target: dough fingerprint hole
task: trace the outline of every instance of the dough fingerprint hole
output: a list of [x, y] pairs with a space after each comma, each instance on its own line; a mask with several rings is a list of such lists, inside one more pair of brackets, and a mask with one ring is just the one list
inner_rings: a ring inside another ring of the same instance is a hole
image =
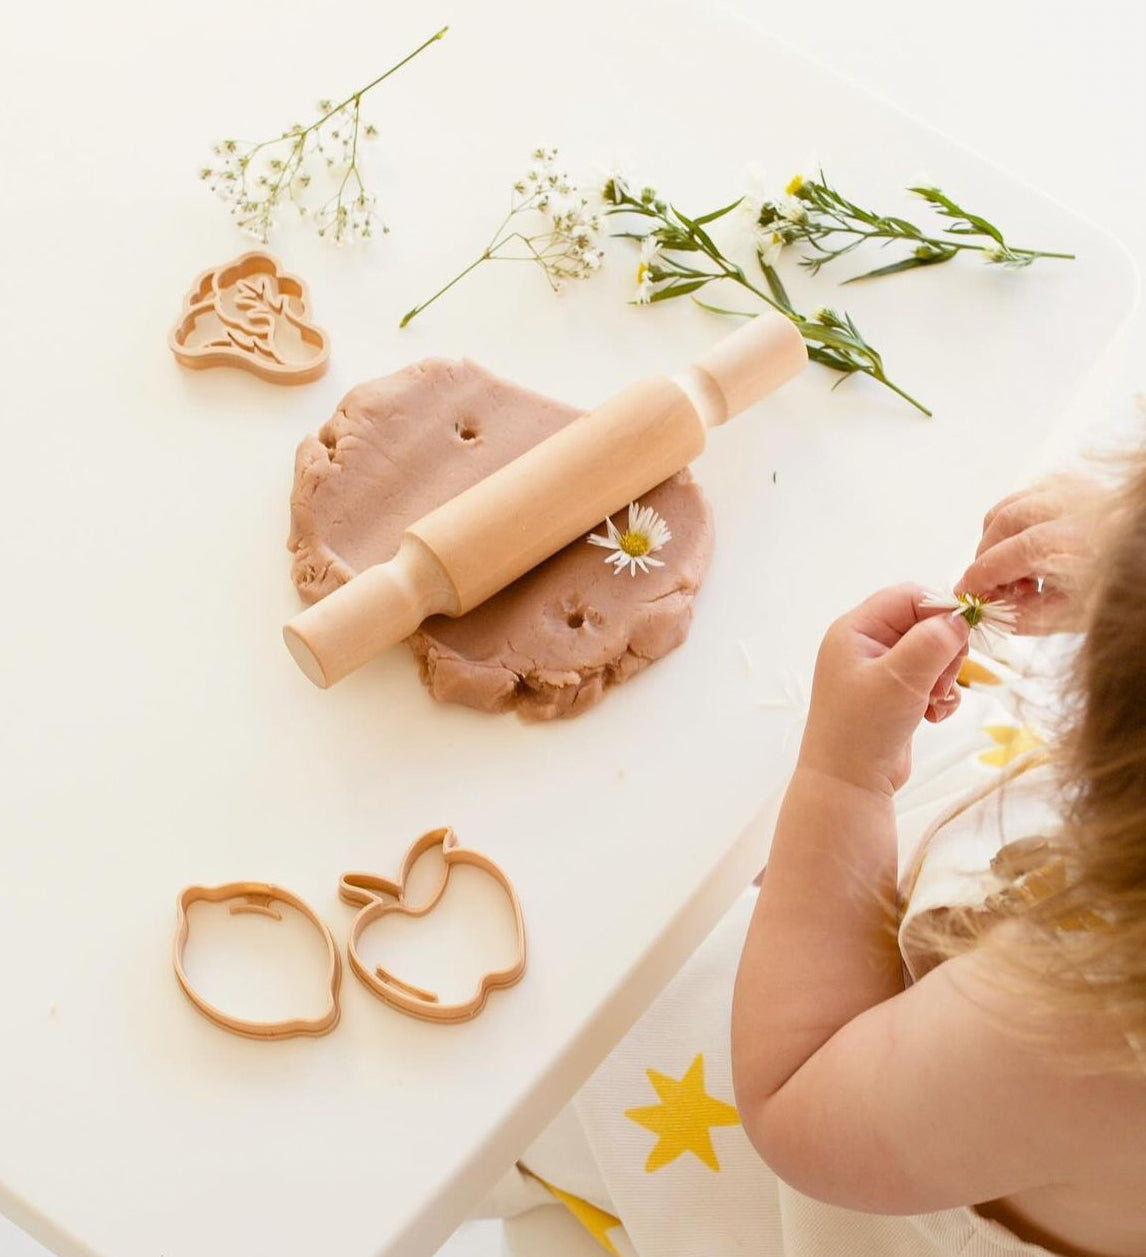
[[580, 629], [585, 624], [585, 616], [583, 612], [578, 610], [570, 612], [567, 617], [567, 623], [570, 628], [575, 629]]
[[479, 434], [477, 427], [471, 420], [457, 425], [456, 426], [457, 433], [461, 441], [466, 442], [472, 442], [476, 440]]

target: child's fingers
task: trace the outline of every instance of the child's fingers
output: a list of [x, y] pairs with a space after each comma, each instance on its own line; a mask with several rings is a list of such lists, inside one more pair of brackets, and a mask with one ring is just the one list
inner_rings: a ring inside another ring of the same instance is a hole
[[969, 590], [986, 596], [1005, 586], [1036, 578], [1057, 549], [1055, 540], [1058, 529], [1055, 521], [1035, 525], [1001, 541], [975, 559], [955, 587], [957, 593]]
[[962, 664], [968, 653], [968, 647], [966, 642], [948, 666], [940, 676], [931, 692], [932, 701], [940, 701], [948, 698], [955, 692], [955, 682]]
[[940, 723], [953, 714], [959, 707], [961, 700], [961, 694], [956, 687], [948, 697], [930, 702], [923, 718], [931, 723]]
[[1048, 499], [1041, 494], [1025, 493], [1007, 504], [1000, 503], [993, 514], [988, 514], [983, 521], [983, 534], [979, 539], [979, 545], [975, 552], [976, 558], [1009, 537], [1053, 517], [1053, 513]]
[[1031, 489], [1028, 487], [1012, 493], [1001, 499], [988, 510], [983, 521], [983, 530], [985, 533], [1000, 512], [1015, 503], [1030, 495]]
[[886, 657], [887, 664], [899, 681], [920, 696], [929, 698], [937, 682], [966, 649], [970, 629], [962, 616], [941, 612], [920, 621], [906, 632], [889, 651]]
[[1013, 590], [1004, 590], [1004, 596], [1016, 613], [1016, 634], [1028, 636], [1039, 635], [1055, 631], [1066, 626], [1077, 600], [1048, 580], [1039, 593], [1033, 585], [1022, 585]]
[[1028, 492], [996, 508], [996, 513], [985, 518], [983, 533], [976, 551], [976, 558], [998, 543], [1036, 525], [1060, 517], [1059, 505], [1050, 494]]
[[858, 606], [846, 617], [853, 629], [889, 648], [895, 645], [909, 629], [928, 613], [926, 609], [921, 609], [919, 604], [924, 592], [919, 585], [911, 583], [880, 589]]

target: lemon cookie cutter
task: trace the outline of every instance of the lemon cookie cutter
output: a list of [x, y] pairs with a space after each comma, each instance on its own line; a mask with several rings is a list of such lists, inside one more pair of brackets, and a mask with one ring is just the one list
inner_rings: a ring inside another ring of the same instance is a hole
[[[518, 895], [507, 875], [494, 862], [480, 852], [460, 846], [456, 832], [448, 826], [428, 831], [414, 842], [404, 856], [397, 882], [368, 873], [348, 872], [340, 878], [339, 897], [348, 905], [361, 907], [351, 926], [347, 947], [348, 959], [355, 974], [374, 996], [405, 1014], [436, 1022], [463, 1022], [479, 1015], [493, 990], [511, 987], [523, 977], [526, 967], [526, 942], [524, 920]], [[392, 913], [417, 917], [427, 915], [444, 894], [452, 867], [459, 865], [475, 866], [494, 878], [503, 887], [513, 911], [516, 940], [516, 959], [509, 967], [482, 974], [476, 993], [469, 1001], [443, 1005], [436, 993], [410, 984], [379, 965], [370, 967], [359, 954], [358, 943], [367, 926]], [[414, 863], [434, 846], [441, 846], [445, 866], [439, 883], [426, 903], [411, 907], [405, 900], [405, 886]]]
[[[275, 255], [255, 249], [200, 274], [184, 302], [183, 309], [168, 338], [169, 346], [180, 364], [193, 370], [224, 366], [239, 367], [275, 384], [305, 384], [317, 379], [328, 369], [330, 345], [326, 332], [310, 321], [310, 301], [307, 287], [301, 279], [286, 272]], [[276, 335], [281, 324], [293, 329], [306, 352], [289, 356]], [[213, 335], [199, 344], [190, 342], [198, 322], [208, 319], [214, 321]]]
[[[341, 1012], [339, 998], [342, 970], [340, 954], [329, 928], [305, 902], [288, 890], [263, 882], [243, 881], [211, 887], [195, 885], [184, 888], [177, 900], [178, 916], [173, 952], [174, 970], [180, 985], [190, 1001], [204, 1016], [225, 1030], [249, 1038], [268, 1040], [305, 1036], [319, 1037], [330, 1033], [339, 1023]], [[185, 969], [185, 952], [190, 930], [189, 909], [196, 902], [222, 903], [231, 900], [230, 915], [249, 913], [266, 916], [281, 922], [283, 914], [272, 905], [282, 903], [297, 910], [319, 931], [326, 945], [330, 962], [327, 979], [329, 1006], [318, 1018], [293, 1018], [269, 1022], [248, 1020], [226, 1013], [208, 1001], [196, 990]]]

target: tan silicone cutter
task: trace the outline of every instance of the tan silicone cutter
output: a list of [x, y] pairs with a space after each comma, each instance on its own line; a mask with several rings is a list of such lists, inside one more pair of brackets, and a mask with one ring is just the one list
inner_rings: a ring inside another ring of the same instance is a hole
[[180, 364], [195, 369], [223, 366], [240, 367], [274, 383], [299, 384], [314, 381], [325, 372], [329, 358], [329, 341], [325, 331], [311, 323], [307, 288], [300, 279], [283, 271], [281, 264], [272, 254], [253, 250], [221, 266], [202, 272], [187, 297], [179, 319], [169, 334], [169, 346]]
[[[346, 904], [362, 906], [352, 924], [348, 944], [348, 959], [356, 975], [373, 994], [398, 1010], [430, 1021], [457, 1022], [472, 1019], [482, 1010], [492, 989], [512, 986], [522, 978], [526, 967], [526, 940], [520, 901], [510, 881], [498, 866], [481, 853], [460, 847], [453, 828], [446, 827], [429, 831], [416, 840], [405, 855], [397, 883], [367, 873], [345, 873], [340, 882], [340, 896]], [[358, 942], [366, 927], [390, 913], [420, 917], [429, 912], [444, 894], [451, 870], [454, 865], [469, 865], [480, 869], [498, 881], [506, 893], [513, 911], [516, 936], [516, 957], [511, 967], [483, 974], [473, 999], [460, 1003], [442, 1004], [436, 994], [406, 982], [379, 966], [369, 967], [358, 953]], [[435, 846], [441, 846], [445, 864], [440, 882], [426, 903], [412, 907], [405, 901], [405, 884], [416, 860]]]
[[[183, 890], [178, 899], [178, 916], [173, 960], [176, 977], [187, 996], [203, 1015], [224, 1029], [250, 1038], [267, 1039], [325, 1035], [336, 1027], [340, 1018], [339, 993], [341, 978], [341, 959], [330, 930], [306, 903], [290, 892], [277, 886], [259, 882], [247, 881], [209, 887], [194, 885]], [[211, 1004], [196, 991], [185, 970], [184, 955], [190, 929], [188, 910], [193, 903], [200, 901], [219, 903], [234, 900], [230, 908], [230, 914], [256, 913], [281, 922], [282, 914], [273, 905], [277, 902], [290, 906], [305, 916], [321, 934], [327, 947], [330, 963], [328, 974], [329, 1005], [321, 1017], [311, 1019], [296, 1018], [273, 1022], [251, 1021], [229, 1015]]]

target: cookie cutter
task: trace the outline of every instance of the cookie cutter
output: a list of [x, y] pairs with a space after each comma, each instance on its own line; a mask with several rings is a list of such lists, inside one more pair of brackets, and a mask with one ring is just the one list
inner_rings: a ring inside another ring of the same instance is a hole
[[[478, 852], [460, 847], [455, 831], [450, 826], [428, 831], [415, 841], [404, 857], [397, 883], [368, 873], [350, 872], [342, 876], [338, 893], [345, 903], [362, 908], [352, 922], [347, 948], [351, 969], [373, 995], [400, 1011], [432, 1022], [462, 1022], [479, 1015], [493, 989], [510, 987], [519, 981], [526, 970], [526, 946], [524, 922], [519, 898], [510, 880], [492, 860]], [[475, 994], [468, 1002], [442, 1004], [437, 994], [404, 981], [381, 966], [369, 967], [359, 954], [358, 943], [367, 926], [390, 914], [418, 917], [428, 914], [442, 897], [454, 865], [468, 865], [482, 870], [503, 886], [513, 911], [516, 936], [516, 959], [510, 967], [483, 974]], [[405, 901], [405, 886], [414, 863], [435, 845], [442, 848], [444, 867], [440, 882], [425, 905], [411, 906]]]
[[[268, 883], [245, 881], [210, 887], [195, 885], [183, 889], [177, 901], [178, 915], [173, 954], [174, 970], [180, 985], [188, 998], [203, 1015], [222, 1028], [242, 1036], [263, 1040], [325, 1035], [336, 1027], [340, 1019], [339, 991], [341, 982], [341, 959], [330, 930], [306, 903], [289, 891]], [[319, 1018], [294, 1018], [272, 1022], [251, 1021], [227, 1014], [209, 1002], [196, 990], [185, 969], [184, 956], [190, 930], [188, 911], [194, 902], [222, 903], [232, 899], [230, 915], [259, 914], [281, 922], [283, 914], [273, 906], [277, 901], [297, 910], [313, 924], [322, 936], [327, 947], [330, 963], [327, 981], [331, 1003]]]
[[[179, 318], [168, 336], [169, 347], [181, 365], [194, 369], [228, 366], [239, 367], [273, 383], [300, 384], [316, 381], [326, 370], [329, 359], [329, 339], [324, 331], [309, 321], [310, 307], [307, 287], [300, 279], [283, 271], [278, 258], [258, 249], [246, 253], [228, 263], [203, 271], [192, 287]], [[283, 325], [292, 328], [308, 351], [303, 355], [289, 353], [277, 333]], [[211, 338], [195, 343], [191, 339], [200, 320], [213, 319]]]

